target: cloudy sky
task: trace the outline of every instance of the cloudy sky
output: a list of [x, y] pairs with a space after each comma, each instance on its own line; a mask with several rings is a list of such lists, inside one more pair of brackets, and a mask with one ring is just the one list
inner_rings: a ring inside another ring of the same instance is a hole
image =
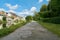
[[0, 0], [0, 11], [3, 11], [1, 10], [8, 12], [13, 12], [20, 16], [23, 16], [24, 17], [28, 15], [34, 15], [32, 14], [36, 11], [39, 11], [42, 5], [44, 4], [48, 4], [49, 0]]

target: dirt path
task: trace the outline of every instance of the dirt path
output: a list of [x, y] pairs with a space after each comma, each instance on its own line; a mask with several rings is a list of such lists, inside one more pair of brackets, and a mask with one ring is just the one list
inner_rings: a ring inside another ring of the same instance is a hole
[[57, 35], [55, 35], [47, 30], [48, 29], [43, 28], [41, 25], [36, 22], [31, 22], [22, 27], [17, 29], [17, 30], [5, 37], [1, 38], [0, 39], [1, 40], [60, 40], [60, 38], [57, 37]]

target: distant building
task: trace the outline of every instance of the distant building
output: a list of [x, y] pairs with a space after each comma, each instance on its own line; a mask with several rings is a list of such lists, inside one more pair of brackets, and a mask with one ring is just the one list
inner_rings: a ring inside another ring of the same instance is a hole
[[[0, 21], [3, 21], [3, 17], [5, 16], [5, 12], [4, 11], [0, 11]], [[3, 27], [3, 24], [0, 24], [0, 29], [4, 28]]]
[[[4, 15], [6, 17], [6, 21], [7, 21], [6, 25], [8, 28], [12, 25], [14, 24], [14, 25], [20, 22], [20, 20], [23, 20], [23, 18], [15, 14], [16, 13], [8, 12], [0, 11], [0, 20], [4, 21], [3, 20]], [[4, 24], [0, 24], [0, 29], [4, 28], [1, 26]]]
[[12, 17], [11, 19], [12, 15], [11, 14], [6, 12], [6, 18], [7, 22], [6, 25], [8, 28], [14, 23]]

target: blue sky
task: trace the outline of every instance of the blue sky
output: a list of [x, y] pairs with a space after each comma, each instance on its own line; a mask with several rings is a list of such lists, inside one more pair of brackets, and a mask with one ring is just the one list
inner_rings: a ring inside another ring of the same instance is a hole
[[0, 0], [0, 11], [3, 10], [9, 12], [14, 12], [18, 15], [22, 16], [33, 15], [34, 11], [39, 11], [42, 5], [44, 4], [48, 4], [49, 0]]

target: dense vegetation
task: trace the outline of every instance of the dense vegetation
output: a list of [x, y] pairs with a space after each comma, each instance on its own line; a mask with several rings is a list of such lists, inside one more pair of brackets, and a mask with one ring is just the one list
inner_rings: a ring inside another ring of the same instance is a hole
[[56, 34], [60, 36], [60, 0], [51, 0], [47, 6], [46, 4], [42, 5], [42, 6], [39, 12], [36, 13], [33, 17], [33, 18], [36, 22], [37, 20], [38, 22], [39, 23], [46, 28]]
[[[42, 5], [42, 6], [39, 12], [34, 15], [35, 18], [33, 19], [41, 20], [43, 17], [45, 21], [47, 18], [47, 21], [56, 23], [57, 22], [58, 24], [60, 21], [59, 22], [60, 18], [60, 5], [57, 3], [60, 3], [60, 1], [58, 0], [51, 0], [47, 6], [46, 4]], [[45, 20], [45, 18], [46, 18], [46, 19]], [[50, 20], [51, 21], [49, 21], [49, 20]], [[54, 21], [55, 21], [55, 22], [54, 22]]]
[[7, 35], [14, 31], [18, 28], [26, 24], [27, 23], [23, 21], [15, 25], [11, 25], [9, 28], [6, 28], [6, 27], [0, 30], [0, 37], [6, 36]]
[[3, 27], [6, 27], [6, 17], [4, 15], [3, 20]]
[[33, 17], [29, 15], [30, 16], [28, 16], [25, 18], [27, 22], [30, 22], [33, 18]]

